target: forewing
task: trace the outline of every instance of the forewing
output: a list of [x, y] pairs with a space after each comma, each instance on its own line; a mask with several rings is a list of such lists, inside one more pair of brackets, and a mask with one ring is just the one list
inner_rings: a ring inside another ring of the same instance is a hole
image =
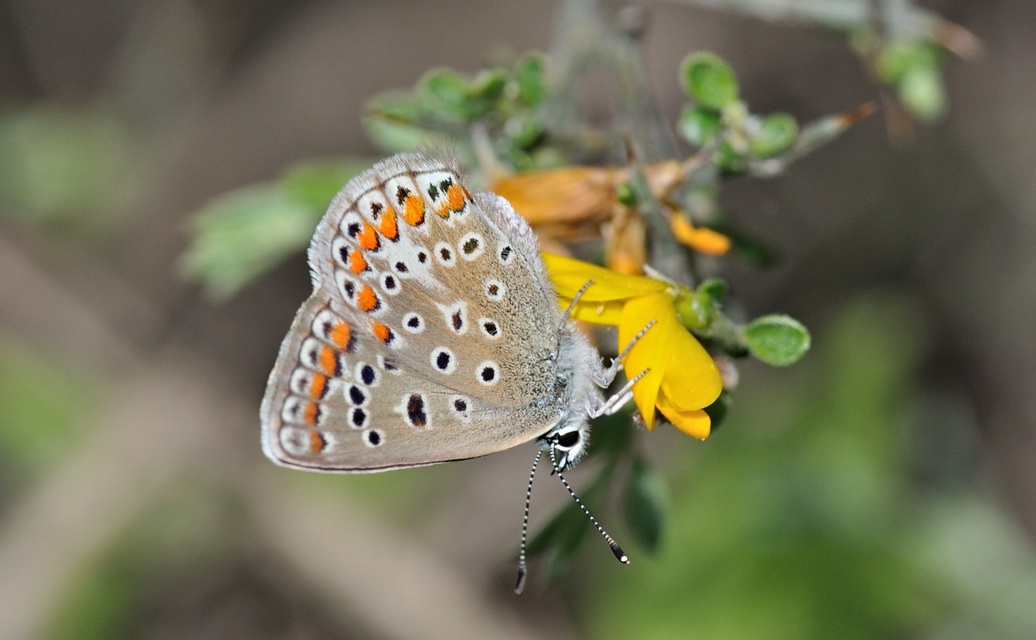
[[554, 395], [560, 314], [529, 229], [499, 197], [470, 193], [448, 162], [407, 153], [382, 162], [349, 183], [335, 199], [316, 232], [308, 254], [316, 291], [300, 310], [284, 343], [270, 379], [262, 411], [264, 452], [280, 464], [329, 471], [369, 471], [414, 466], [483, 455], [508, 448], [544, 433], [557, 417]]

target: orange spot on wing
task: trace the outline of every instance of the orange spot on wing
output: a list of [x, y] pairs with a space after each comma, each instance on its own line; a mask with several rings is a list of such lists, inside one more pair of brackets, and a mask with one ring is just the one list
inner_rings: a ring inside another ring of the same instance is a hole
[[357, 303], [360, 309], [366, 312], [370, 312], [375, 310], [380, 306], [380, 302], [376, 294], [369, 285], [365, 285], [359, 292], [357, 295]]
[[448, 208], [452, 211], [460, 211], [465, 205], [465, 191], [460, 185], [453, 183], [448, 189], [446, 195]]
[[329, 337], [338, 347], [344, 350], [349, 348], [351, 337], [351, 332], [349, 326], [345, 323], [337, 323], [332, 329]]
[[339, 371], [338, 353], [331, 346], [324, 346], [321, 351], [320, 356], [320, 364], [321, 370], [329, 376], [335, 377]]
[[308, 424], [315, 425], [318, 421], [320, 410], [320, 405], [315, 402], [310, 402], [306, 404], [303, 416], [303, 420]]
[[410, 226], [416, 226], [423, 223], [425, 214], [425, 207], [423, 198], [418, 194], [412, 193], [406, 197], [404, 204], [405, 208], [403, 218]]
[[362, 252], [358, 250], [350, 252], [349, 257], [349, 266], [351, 271], [356, 274], [359, 274], [368, 269], [368, 264]]
[[376, 321], [373, 321], [371, 326], [374, 333], [377, 338], [386, 344], [390, 343], [394, 336], [390, 328], [386, 325]]
[[309, 391], [310, 396], [317, 399], [323, 398], [327, 391], [328, 377], [319, 373], [313, 373]]
[[381, 219], [379, 229], [381, 234], [390, 240], [396, 240], [398, 237], [398, 228], [396, 214], [395, 210], [388, 206], [384, 212]]
[[315, 430], [309, 432], [309, 449], [312, 454], [319, 454], [327, 445], [326, 441], [320, 432]]
[[358, 237], [358, 241], [361, 247], [367, 250], [374, 250], [378, 249], [380, 242], [375, 228], [365, 221], [363, 223], [363, 228]]

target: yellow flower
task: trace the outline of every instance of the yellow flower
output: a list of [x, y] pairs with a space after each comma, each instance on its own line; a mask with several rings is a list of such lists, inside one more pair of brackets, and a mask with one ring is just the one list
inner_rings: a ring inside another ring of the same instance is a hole
[[703, 409], [715, 401], [722, 389], [722, 381], [714, 360], [678, 319], [673, 297], [680, 291], [678, 286], [647, 277], [623, 275], [595, 265], [564, 257], [545, 253], [543, 257], [558, 293], [561, 306], [567, 308], [578, 291], [589, 281], [594, 281], [580, 298], [573, 311], [573, 317], [584, 321], [618, 326], [618, 343], [621, 349], [653, 319], [655, 323], [633, 346], [622, 362], [628, 377], [632, 378], [643, 371], [648, 372], [632, 386], [634, 400], [649, 430], [653, 430], [656, 408], [678, 429], [696, 438], [706, 439], [712, 423]]

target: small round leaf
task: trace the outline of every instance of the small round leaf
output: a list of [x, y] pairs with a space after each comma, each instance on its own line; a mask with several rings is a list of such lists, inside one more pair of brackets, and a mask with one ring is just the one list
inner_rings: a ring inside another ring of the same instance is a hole
[[526, 149], [533, 146], [543, 135], [543, 125], [535, 114], [531, 112], [517, 114], [508, 119], [505, 125], [505, 132], [511, 140], [514, 146], [519, 149]]
[[784, 366], [792, 364], [800, 359], [810, 347], [810, 335], [807, 329], [795, 319], [785, 315], [774, 314], [760, 317], [748, 324], [743, 331], [743, 343], [752, 355], [764, 362], [776, 366]]
[[492, 103], [500, 99], [503, 95], [507, 85], [507, 78], [504, 72], [496, 69], [483, 71], [479, 73], [471, 84], [469, 90], [469, 98], [472, 99]]
[[681, 78], [684, 89], [696, 102], [703, 106], [718, 110], [737, 100], [739, 95], [738, 81], [731, 67], [717, 55], [706, 52], [690, 55], [684, 60], [681, 70]]
[[912, 113], [919, 118], [930, 121], [935, 119], [944, 112], [946, 104], [946, 98], [942, 79], [939, 69], [931, 66], [917, 65], [908, 71], [902, 78], [899, 84], [899, 93], [903, 102]]
[[678, 131], [689, 143], [699, 146], [703, 146], [713, 141], [722, 129], [720, 112], [694, 105], [686, 105], [678, 120]]
[[466, 118], [469, 114], [468, 96], [469, 92], [469, 82], [467, 78], [451, 70], [445, 69], [430, 71], [423, 79], [420, 86], [420, 94], [425, 104], [431, 109], [441, 115]]
[[762, 121], [758, 132], [750, 142], [751, 151], [755, 156], [764, 158], [778, 154], [790, 148], [794, 143], [798, 134], [798, 126], [796, 120], [790, 115], [783, 113], [776, 113], [765, 117]]

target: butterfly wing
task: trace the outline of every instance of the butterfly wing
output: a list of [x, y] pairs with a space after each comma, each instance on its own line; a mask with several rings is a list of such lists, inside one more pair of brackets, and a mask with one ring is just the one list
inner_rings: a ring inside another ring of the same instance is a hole
[[450, 162], [417, 154], [401, 154], [380, 163], [348, 183], [333, 202], [317, 229], [308, 254], [315, 291], [301, 307], [284, 342], [269, 381], [262, 411], [264, 453], [279, 464], [325, 471], [372, 471], [408, 467], [479, 456], [506, 449], [543, 434], [559, 417], [562, 403], [556, 389], [561, 314], [530, 229], [504, 200], [490, 194], [470, 193]]

